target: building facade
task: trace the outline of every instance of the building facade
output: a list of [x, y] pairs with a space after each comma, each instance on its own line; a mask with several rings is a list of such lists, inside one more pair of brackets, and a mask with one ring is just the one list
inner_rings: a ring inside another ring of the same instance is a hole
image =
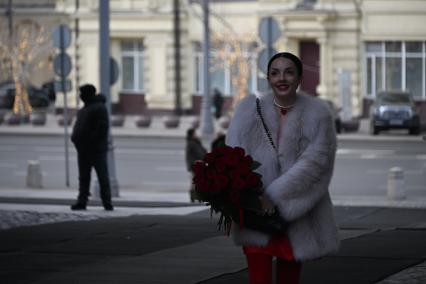
[[[258, 68], [259, 55], [265, 44], [259, 39], [259, 24], [264, 17], [272, 16], [278, 24], [280, 33], [274, 44], [274, 50], [293, 52], [301, 57], [305, 71], [301, 91], [333, 101], [342, 108], [345, 119], [368, 115], [369, 104], [380, 90], [387, 89], [410, 90], [422, 112], [422, 121], [426, 124], [426, 28], [426, 0], [210, 0], [211, 62], [211, 89], [219, 89], [229, 101], [235, 101], [245, 94], [252, 93], [262, 88], [265, 76]], [[119, 71], [118, 81], [110, 88], [114, 113], [134, 114], [171, 112], [176, 108], [175, 87], [174, 9], [172, 0], [110, 0], [110, 17], [111, 55], [117, 63]], [[98, 0], [80, 0], [77, 8], [75, 0], [56, 0], [54, 7], [55, 22], [67, 23], [73, 31], [73, 45], [67, 50], [74, 60], [75, 67], [69, 77], [75, 86], [89, 81], [99, 87], [99, 41]], [[180, 50], [181, 106], [185, 113], [198, 114], [203, 88], [202, 64], [203, 18], [201, 0], [179, 0]], [[69, 105], [77, 108], [76, 90], [69, 97]], [[57, 106], [59, 109], [63, 103], [58, 95]]]

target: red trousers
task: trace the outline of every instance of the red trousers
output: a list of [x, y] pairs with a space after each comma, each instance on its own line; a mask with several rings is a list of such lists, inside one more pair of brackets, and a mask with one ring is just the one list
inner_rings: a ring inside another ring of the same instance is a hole
[[[246, 253], [246, 257], [247, 259], [250, 284], [272, 284], [272, 255], [264, 254]], [[301, 267], [301, 263], [294, 261], [290, 261], [277, 258], [276, 277], [276, 284], [298, 284], [299, 282]]]

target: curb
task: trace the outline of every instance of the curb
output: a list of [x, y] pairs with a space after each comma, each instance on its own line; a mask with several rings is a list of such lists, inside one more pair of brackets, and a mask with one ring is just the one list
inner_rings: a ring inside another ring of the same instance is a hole
[[[142, 133], [146, 129], [141, 129], [141, 133], [136, 129], [132, 131], [112, 128], [112, 137], [129, 138], [147, 137], [156, 138], [185, 138], [185, 130], [177, 130], [179, 131], [167, 129], [161, 130], [155, 130], [155, 132]], [[390, 136], [373, 136], [366, 134], [352, 134], [347, 133], [343, 134], [338, 134], [337, 137], [339, 141], [379, 141], [416, 142], [426, 141], [426, 136], [398, 136], [394, 135]], [[49, 131], [38, 129], [33, 128], [17, 129], [5, 129], [0, 127], [0, 135], [30, 136], [28, 135], [43, 137], [64, 137], [65, 133], [58, 130]], [[70, 128], [69, 135], [72, 133]]]
[[[169, 207], [169, 208], [176, 207], [191, 207], [200, 206], [200, 203], [181, 202], [165, 201], [140, 201], [136, 200], [132, 201], [128, 200], [113, 200], [113, 205], [120, 207], [141, 207], [146, 208]], [[20, 197], [0, 197], [0, 203], [13, 204], [53, 205], [64, 205], [68, 206], [72, 204], [77, 200], [69, 198], [42, 198]], [[92, 199], [88, 201], [88, 206], [102, 206], [101, 200], [97, 199]]]
[[[426, 209], [426, 199], [415, 199], [417, 200], [407, 199], [398, 201], [374, 196], [370, 197], [366, 196], [362, 197], [356, 196], [343, 196], [335, 197], [331, 196], [333, 206], [342, 207], [376, 207], [389, 208], [412, 209]], [[122, 207], [141, 208], [156, 208], [160, 207], [164, 208], [187, 207], [198, 207], [203, 205], [203, 203], [195, 203], [179, 201], [167, 201], [162, 193], [163, 196], [157, 200], [130, 200], [113, 198], [113, 202], [114, 206]], [[36, 197], [12, 196], [9, 193], [8, 196], [0, 196], [0, 204], [21, 204], [44, 205], [64, 205], [68, 206], [74, 202], [75, 202], [75, 198], [60, 197], [55, 198], [43, 197], [44, 196]], [[89, 206], [102, 206], [101, 200], [97, 198], [91, 198], [88, 203]]]

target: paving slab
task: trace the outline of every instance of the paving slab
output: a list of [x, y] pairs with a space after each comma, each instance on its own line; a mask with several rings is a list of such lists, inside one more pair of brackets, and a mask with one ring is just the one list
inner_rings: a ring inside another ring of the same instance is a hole
[[[424, 240], [426, 236], [426, 231], [421, 231], [413, 232], [405, 232], [386, 231], [363, 235], [359, 237], [342, 241], [342, 247], [337, 255], [325, 257], [318, 260], [303, 263], [301, 283], [305, 284], [330, 283], [361, 284], [375, 283], [384, 279], [404, 269], [424, 262], [426, 258]], [[247, 283], [247, 269], [241, 271], [220, 276], [200, 283], [213, 284], [238, 283]], [[409, 233], [402, 238], [402, 233]], [[404, 240], [404, 244], [400, 243]]]
[[[54, 273], [40, 279], [35, 283], [94, 283], [98, 282], [107, 283], [150, 283], [154, 284], [159, 283], [196, 283], [204, 279], [208, 279], [221, 274], [234, 272], [245, 268], [245, 261], [240, 248], [235, 247], [229, 238], [221, 236], [208, 239], [188, 245], [159, 251], [147, 254], [128, 257], [122, 257], [104, 261], [100, 263], [91, 263], [69, 272]], [[107, 272], [104, 267], [111, 267]]]

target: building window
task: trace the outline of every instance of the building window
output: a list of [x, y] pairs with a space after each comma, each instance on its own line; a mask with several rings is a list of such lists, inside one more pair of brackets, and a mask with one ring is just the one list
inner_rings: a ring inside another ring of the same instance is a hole
[[[238, 77], [241, 71], [238, 65], [238, 60], [233, 59], [233, 53], [230, 48], [225, 46], [222, 50], [214, 50], [210, 52], [210, 88], [212, 91], [215, 87], [222, 92], [225, 96], [234, 96], [237, 91], [235, 83], [238, 81]], [[257, 72], [256, 53], [248, 51], [242, 53], [240, 60], [247, 64], [247, 89], [250, 94], [257, 90], [257, 81], [256, 76]], [[194, 93], [199, 95], [203, 94], [203, 55], [198, 45], [194, 45], [195, 52], [193, 60], [194, 64]]]
[[426, 70], [426, 42], [421, 42], [387, 41], [385, 42], [366, 42], [365, 47], [366, 55], [365, 59], [366, 69], [366, 95], [374, 98], [379, 90], [385, 90], [396, 89], [409, 91], [416, 100], [426, 99]]
[[144, 71], [144, 49], [143, 42], [139, 40], [125, 40], [121, 42], [121, 58], [122, 80], [122, 89], [126, 91], [136, 92], [140, 92], [144, 90]]

